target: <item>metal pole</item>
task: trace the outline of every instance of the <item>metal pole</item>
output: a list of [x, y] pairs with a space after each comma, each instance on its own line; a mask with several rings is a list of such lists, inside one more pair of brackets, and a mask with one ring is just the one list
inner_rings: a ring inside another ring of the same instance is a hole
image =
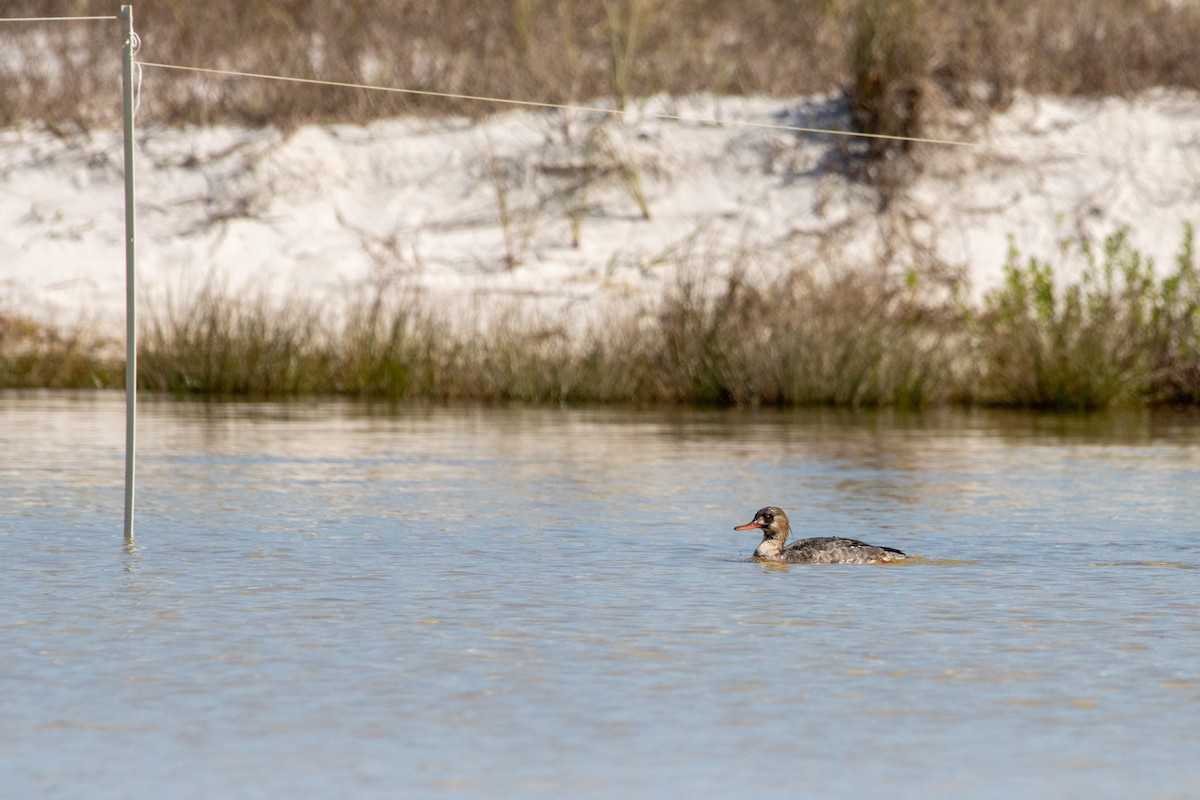
[[136, 309], [134, 151], [134, 62], [135, 36], [133, 30], [132, 5], [121, 5], [120, 12], [123, 40], [122, 79], [123, 99], [126, 278], [126, 429], [124, 515], [124, 536], [126, 547], [134, 543], [134, 501], [137, 353], [136, 330]]

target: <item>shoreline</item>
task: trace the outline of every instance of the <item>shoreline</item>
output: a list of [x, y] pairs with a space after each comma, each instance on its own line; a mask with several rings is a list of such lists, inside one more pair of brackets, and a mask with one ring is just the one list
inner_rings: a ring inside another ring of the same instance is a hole
[[[1091, 408], [1125, 403], [1192, 402], [1195, 315], [1183, 318], [1193, 279], [1180, 260], [1200, 211], [1200, 95], [1159, 89], [1131, 99], [1019, 98], [983, 125], [950, 133], [984, 143], [971, 149], [922, 145], [906, 158], [865, 169], [834, 137], [781, 131], [772, 125], [849, 127], [848, 112], [835, 98], [653, 97], [635, 104], [619, 118], [582, 112], [512, 112], [482, 119], [412, 118], [280, 130], [225, 127], [143, 130], [138, 137], [139, 334], [146, 359], [175, 363], [145, 385], [219, 395], [276, 396], [312, 392], [371, 396], [656, 403], [919, 406], [948, 403]], [[69, 140], [40, 131], [1, 132], [0, 251], [5, 385], [110, 385], [114, 361], [95, 354], [123, 339], [124, 264], [120, 137], [100, 131]], [[282, 342], [277, 376], [246, 375], [246, 355]], [[1072, 293], [1108, 315], [1094, 320], [1071, 311]], [[221, 378], [197, 328], [230, 359]], [[1046, 358], [1077, 360], [1048, 370], [1027, 360], [1041, 350]], [[726, 123], [666, 121], [650, 114], [669, 113]], [[1153, 329], [1141, 317], [1169, 307], [1166, 322]], [[1170, 297], [1162, 280], [1175, 274], [1185, 295]], [[1146, 353], [1128, 352], [1121, 340], [1144, 344]], [[1049, 280], [1051, 304], [1034, 301]], [[301, 361], [320, 378], [294, 373]], [[775, 375], [743, 387], [751, 374]], [[807, 364], [806, 348], [825, 355]]]

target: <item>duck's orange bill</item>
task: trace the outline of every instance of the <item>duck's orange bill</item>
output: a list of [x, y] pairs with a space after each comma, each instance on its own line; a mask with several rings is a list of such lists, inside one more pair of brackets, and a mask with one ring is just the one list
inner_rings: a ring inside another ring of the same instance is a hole
[[733, 529], [736, 531], [741, 531], [755, 529], [762, 529], [763, 526], [754, 522], [752, 522], [744, 525], [738, 526]]

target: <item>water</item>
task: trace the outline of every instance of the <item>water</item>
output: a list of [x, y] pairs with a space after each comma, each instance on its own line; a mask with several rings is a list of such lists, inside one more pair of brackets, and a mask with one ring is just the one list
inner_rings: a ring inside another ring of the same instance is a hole
[[[0, 393], [0, 534], [5, 570], [0, 586], [0, 781], [6, 797], [87, 798], [588, 798], [633, 797], [1194, 798], [1200, 769], [1200, 416], [1144, 413], [1083, 418], [951, 412], [924, 415], [369, 407], [347, 403], [199, 404], [144, 398], [140, 407], [137, 547], [121, 544], [123, 408], [120, 394]], [[788, 509], [797, 533], [853, 535], [920, 556], [902, 564], [856, 567], [748, 563], [757, 537], [730, 530], [769, 502]]]

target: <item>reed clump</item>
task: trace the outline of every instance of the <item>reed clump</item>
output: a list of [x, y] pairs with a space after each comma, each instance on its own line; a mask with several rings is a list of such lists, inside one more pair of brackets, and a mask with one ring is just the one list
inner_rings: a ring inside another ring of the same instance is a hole
[[78, 324], [70, 328], [63, 328], [36, 321], [17, 313], [0, 313], [0, 388], [44, 388], [63, 389], [96, 388], [124, 385], [124, 360], [115, 355], [116, 344], [91, 331], [87, 324]]
[[756, 287], [735, 274], [718, 293], [687, 282], [668, 298], [643, 346], [649, 348], [653, 374], [660, 378], [660, 400], [717, 405], [844, 406], [886, 406], [919, 407], [953, 400], [952, 349], [959, 319], [951, 302], [926, 293], [917, 283], [891, 274], [850, 271], [821, 275], [799, 270], [781, 280]]
[[318, 339], [322, 322], [314, 305], [300, 301], [276, 307], [263, 296], [247, 299], [209, 288], [182, 306], [169, 305], [166, 314], [152, 315], [146, 330], [139, 337], [139, 382], [142, 387], [160, 391], [225, 396], [285, 396], [326, 391], [322, 373], [312, 359], [319, 356]]

